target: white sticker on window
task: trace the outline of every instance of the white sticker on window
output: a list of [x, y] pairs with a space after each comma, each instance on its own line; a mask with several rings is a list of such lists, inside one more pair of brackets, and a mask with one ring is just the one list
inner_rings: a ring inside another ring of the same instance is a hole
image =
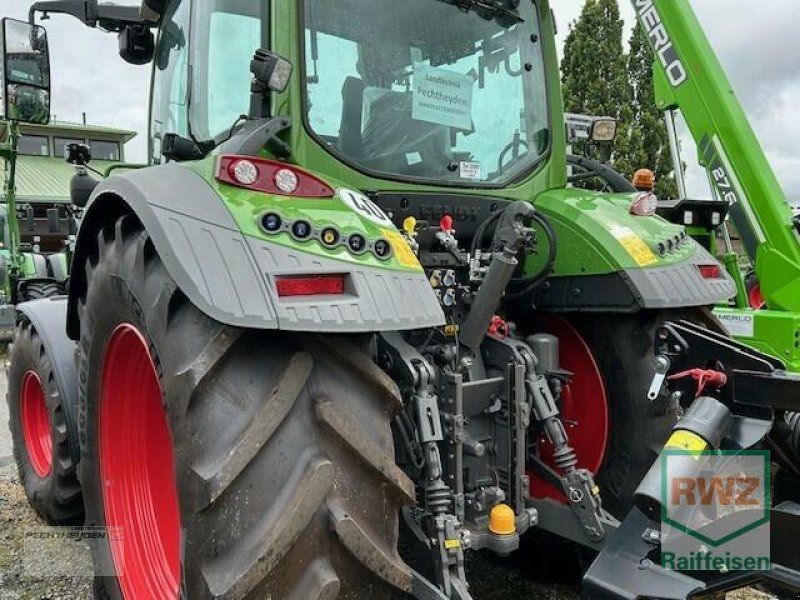
[[422, 155], [418, 152], [411, 152], [406, 154], [406, 160], [409, 166], [413, 166], [422, 162]]
[[755, 335], [755, 326], [754, 317], [751, 315], [728, 313], [719, 313], [715, 312], [715, 315], [726, 329], [730, 335], [737, 337], [753, 338]]
[[433, 67], [417, 62], [414, 66], [413, 105], [412, 115], [414, 119], [465, 130], [472, 130], [472, 109], [474, 80], [470, 76], [440, 68]]
[[390, 218], [384, 213], [382, 209], [375, 204], [366, 196], [362, 193], [344, 188], [338, 189], [338, 194], [345, 204], [360, 215], [378, 224], [386, 226], [391, 224]]
[[460, 162], [460, 176], [462, 179], [479, 180], [481, 179], [481, 164], [474, 162]]

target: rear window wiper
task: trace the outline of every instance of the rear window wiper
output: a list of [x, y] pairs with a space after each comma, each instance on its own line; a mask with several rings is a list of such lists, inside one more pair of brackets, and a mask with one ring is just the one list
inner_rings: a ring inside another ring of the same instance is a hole
[[465, 11], [474, 11], [487, 20], [496, 19], [503, 21], [502, 25], [509, 26], [525, 21], [517, 11], [510, 7], [519, 3], [514, 0], [437, 0], [448, 4], [453, 5]]

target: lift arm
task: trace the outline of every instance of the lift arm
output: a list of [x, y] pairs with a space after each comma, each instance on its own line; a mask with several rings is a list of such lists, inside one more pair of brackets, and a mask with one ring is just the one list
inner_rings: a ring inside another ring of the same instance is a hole
[[786, 197], [740, 104], [688, 0], [631, 0], [639, 20], [647, 33], [656, 58], [654, 69], [655, 90], [658, 107], [663, 110], [680, 110], [698, 147], [700, 164], [706, 169], [718, 196], [731, 204], [730, 214], [759, 278], [761, 288], [770, 309], [800, 312], [800, 222], [794, 222]]

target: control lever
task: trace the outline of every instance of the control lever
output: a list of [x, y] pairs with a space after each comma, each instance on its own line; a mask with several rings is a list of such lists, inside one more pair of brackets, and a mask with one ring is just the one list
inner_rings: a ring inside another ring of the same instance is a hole
[[655, 373], [648, 392], [647, 397], [651, 402], [656, 400], [662, 389], [666, 381], [668, 373], [671, 367], [671, 361], [666, 356], [660, 355], [655, 358], [654, 366]]

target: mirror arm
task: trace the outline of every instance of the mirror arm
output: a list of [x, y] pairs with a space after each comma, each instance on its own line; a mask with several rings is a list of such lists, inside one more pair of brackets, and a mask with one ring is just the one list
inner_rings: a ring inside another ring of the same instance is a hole
[[100, 26], [103, 30], [118, 32], [126, 26], [134, 24], [145, 24], [149, 26], [155, 25], [142, 18], [139, 7], [133, 6], [121, 6], [106, 4], [98, 4], [96, 0], [42, 0], [32, 4], [29, 10], [29, 22], [34, 25], [36, 12], [71, 15], [89, 27], [95, 27]]

